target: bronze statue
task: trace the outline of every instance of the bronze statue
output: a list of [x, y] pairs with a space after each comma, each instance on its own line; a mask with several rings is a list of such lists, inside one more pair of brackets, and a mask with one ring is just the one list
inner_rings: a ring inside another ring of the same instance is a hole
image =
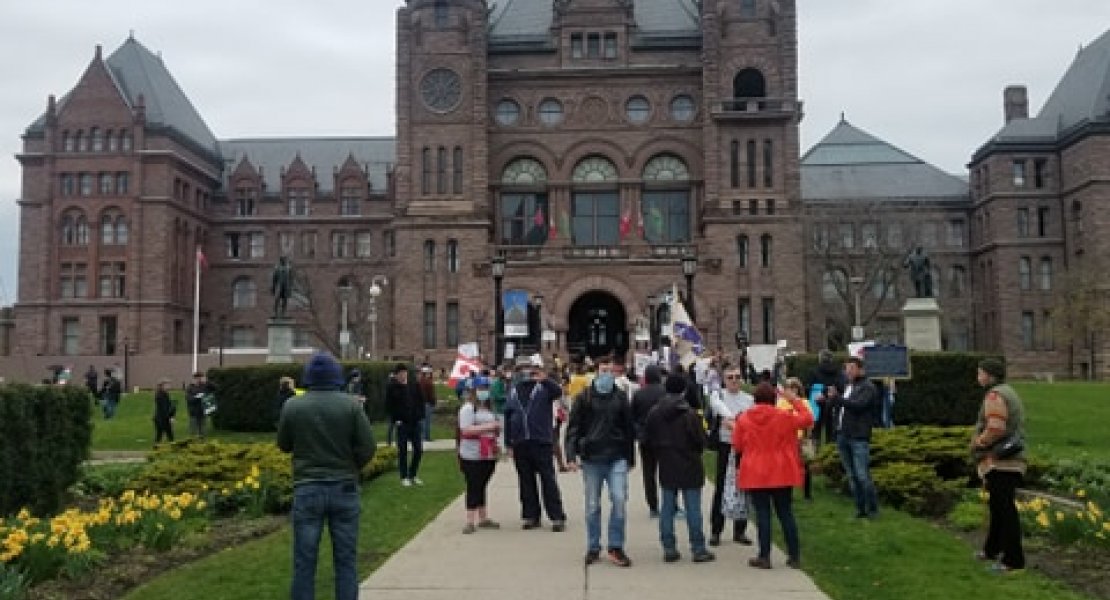
[[286, 256], [281, 256], [277, 265], [275, 265], [272, 276], [271, 292], [274, 297], [273, 317], [278, 318], [285, 318], [288, 299], [292, 290], [292, 268]]
[[910, 276], [915, 288], [915, 297], [920, 298], [929, 298], [933, 297], [933, 285], [930, 259], [921, 246], [917, 246], [912, 253], [909, 254], [904, 261], [903, 266], [910, 268]]

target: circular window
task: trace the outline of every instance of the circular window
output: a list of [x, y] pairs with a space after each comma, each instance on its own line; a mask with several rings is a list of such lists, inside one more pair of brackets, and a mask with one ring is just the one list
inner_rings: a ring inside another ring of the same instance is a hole
[[670, 110], [673, 121], [688, 122], [694, 118], [696, 110], [694, 102], [692, 97], [688, 95], [680, 95], [673, 98], [670, 105]]
[[539, 116], [540, 120], [544, 125], [551, 126], [555, 126], [562, 122], [563, 118], [563, 106], [558, 100], [549, 98], [542, 101], [539, 107]]
[[496, 105], [495, 114], [495, 119], [498, 124], [504, 126], [508, 126], [515, 125], [519, 120], [521, 109], [518, 103], [510, 99], [503, 99]]
[[626, 114], [629, 121], [636, 124], [640, 124], [645, 122], [650, 118], [651, 108], [649, 101], [644, 96], [634, 96], [626, 102]]
[[420, 90], [422, 98], [427, 107], [438, 112], [449, 112], [457, 106], [461, 98], [461, 81], [459, 75], [450, 69], [438, 68], [430, 71], [422, 78], [420, 85]]

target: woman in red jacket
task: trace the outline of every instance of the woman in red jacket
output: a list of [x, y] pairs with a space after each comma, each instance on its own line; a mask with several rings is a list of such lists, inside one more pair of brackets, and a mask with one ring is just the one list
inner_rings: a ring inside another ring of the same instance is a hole
[[754, 391], [755, 406], [742, 414], [737, 420], [733, 435], [733, 445], [741, 460], [738, 476], [738, 488], [750, 492], [755, 509], [758, 534], [758, 556], [749, 560], [749, 566], [770, 569], [771, 508], [772, 502], [782, 527], [788, 550], [787, 566], [798, 568], [800, 559], [797, 527], [791, 508], [792, 488], [803, 484], [803, 469], [799, 457], [797, 431], [813, 426], [813, 418], [803, 398], [793, 399], [795, 413], [787, 412], [775, 408], [776, 390], [768, 383], [761, 383]]

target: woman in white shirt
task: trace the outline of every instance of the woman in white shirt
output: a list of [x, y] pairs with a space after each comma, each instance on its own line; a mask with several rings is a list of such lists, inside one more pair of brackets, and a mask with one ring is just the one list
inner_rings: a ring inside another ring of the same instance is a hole
[[463, 530], [464, 535], [474, 533], [478, 528], [497, 529], [500, 525], [487, 516], [486, 489], [494, 470], [498, 454], [498, 438], [501, 427], [490, 407], [489, 389], [491, 384], [487, 377], [476, 377], [472, 388], [465, 391], [464, 397], [465, 401], [458, 414], [459, 441], [458, 450], [460, 464], [466, 483], [465, 505], [466, 509], [466, 524]]
[[[711, 534], [709, 545], [720, 546], [720, 536], [726, 520], [721, 509], [729, 457], [733, 453], [732, 432], [737, 417], [755, 404], [753, 397], [741, 389], [742, 377], [741, 369], [736, 366], [727, 366], [724, 376], [725, 388], [711, 394], [710, 403], [710, 413], [715, 421], [712, 425], [712, 430], [717, 433], [715, 439], [710, 440], [710, 447], [716, 451], [716, 469], [715, 486], [711, 511]], [[753, 542], [745, 535], [747, 519], [737, 519], [733, 525], [733, 541], [747, 546]]]

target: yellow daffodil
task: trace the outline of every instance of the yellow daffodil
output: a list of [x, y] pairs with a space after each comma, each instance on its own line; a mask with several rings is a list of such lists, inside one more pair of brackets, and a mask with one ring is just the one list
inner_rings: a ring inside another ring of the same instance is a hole
[[1048, 529], [1050, 526], [1050, 522], [1048, 517], [1046, 513], [1040, 512], [1036, 518], [1036, 522], [1043, 528]]

